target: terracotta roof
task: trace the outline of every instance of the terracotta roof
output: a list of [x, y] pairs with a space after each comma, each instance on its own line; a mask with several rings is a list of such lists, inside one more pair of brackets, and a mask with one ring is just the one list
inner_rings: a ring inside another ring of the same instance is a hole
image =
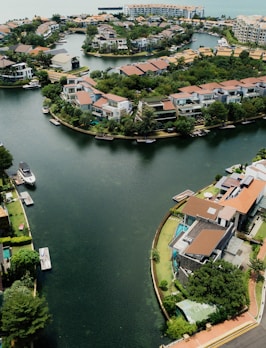
[[244, 83], [255, 84], [261, 81], [260, 80], [260, 79], [256, 77], [248, 77], [250, 78], [241, 79], [240, 82]]
[[166, 69], [168, 68], [169, 64], [163, 59], [153, 59], [148, 61], [155, 66], [157, 68], [161, 70]]
[[14, 62], [9, 60], [1, 57], [0, 62], [0, 69], [7, 68], [5, 67], [11, 66], [16, 63]]
[[199, 87], [195, 85], [191, 86], [188, 86], [180, 88], [179, 89], [181, 92], [190, 93], [202, 91], [203, 90]]
[[36, 55], [40, 52], [49, 51], [50, 49], [46, 47], [43, 47], [39, 46], [35, 48], [30, 51], [31, 56], [32, 55]]
[[120, 69], [125, 75], [129, 76], [133, 75], [137, 75], [140, 76], [144, 74], [143, 71], [142, 71], [135, 66], [131, 65], [128, 65], [120, 67]]
[[114, 94], [109, 94], [111, 93], [103, 95], [109, 100], [112, 100], [118, 102], [126, 101], [128, 99]]
[[214, 89], [221, 88], [221, 84], [220, 84], [216, 82], [210, 82], [212, 83], [208, 83], [199, 85], [202, 89], [212, 90]]
[[93, 105], [93, 107], [102, 108], [102, 106], [106, 104], [107, 103], [107, 99], [105, 97], [101, 97], [100, 99], [96, 101]]
[[192, 216], [196, 217], [197, 216], [212, 220], [215, 220], [219, 212], [222, 208], [220, 205], [212, 201], [204, 199], [201, 199], [197, 197], [193, 196], [189, 197], [189, 198], [182, 211], [182, 213]]
[[235, 87], [239, 85], [239, 81], [237, 80], [229, 80], [225, 81], [219, 83], [224, 87], [229, 87], [230, 85], [230, 87], [234, 86]]
[[208, 230], [202, 230], [200, 233], [187, 248], [185, 251], [186, 254], [192, 254], [203, 255], [209, 257], [213, 251], [217, 246], [223, 237], [226, 231], [222, 230], [218, 230], [214, 229], [212, 230], [206, 229]]
[[250, 209], [256, 201], [259, 196], [265, 188], [266, 182], [260, 180], [254, 179], [250, 184], [248, 187], [244, 187], [241, 189], [236, 197], [232, 197], [232, 192], [235, 188], [233, 187], [228, 190], [224, 196], [220, 199], [219, 204], [223, 206], [229, 206], [234, 208], [239, 212], [243, 214], [247, 214]]
[[77, 99], [80, 105], [88, 105], [92, 104], [92, 102], [91, 98], [87, 92], [83, 91], [78, 91], [76, 94]]
[[175, 106], [173, 105], [172, 101], [168, 100], [164, 100], [162, 101], [163, 105], [163, 110], [175, 110]]
[[84, 77], [83, 76], [83, 80], [89, 84], [90, 85], [95, 87], [97, 84], [97, 82], [90, 77], [88, 76]]
[[153, 64], [146, 62], [140, 62], [142, 63], [138, 63], [134, 64], [135, 66], [144, 72], [153, 71], [151, 72], [156, 72], [158, 70]]

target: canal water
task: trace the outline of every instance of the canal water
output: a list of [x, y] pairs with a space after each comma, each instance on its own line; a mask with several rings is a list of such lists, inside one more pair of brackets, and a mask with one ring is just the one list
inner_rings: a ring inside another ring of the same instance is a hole
[[[171, 197], [186, 189], [196, 190], [210, 183], [217, 174], [224, 174], [224, 169], [236, 163], [249, 163], [260, 148], [265, 147], [266, 121], [262, 120], [245, 126], [239, 125], [234, 129], [213, 131], [205, 137], [184, 139], [178, 138], [160, 140], [152, 144], [138, 144], [134, 141], [116, 140], [112, 142], [97, 141], [92, 137], [77, 133], [62, 126], [56, 127], [49, 122], [49, 116], [42, 114], [41, 109], [43, 98], [40, 91], [10, 90], [0, 90], [0, 139], [13, 155], [14, 159], [10, 174], [16, 171], [20, 161], [27, 161], [37, 177], [36, 189], [29, 190], [35, 205], [26, 209], [36, 248], [49, 246], [53, 269], [39, 274], [39, 291], [46, 296], [53, 317], [53, 321], [38, 344], [38, 348], [78, 348], [96, 347], [155, 348], [169, 341], [161, 335], [164, 320], [155, 297], [150, 275], [149, 260], [151, 245], [156, 230], [162, 218], [173, 203]], [[84, 57], [91, 60], [88, 64], [92, 70], [103, 70], [115, 62]], [[78, 41], [71, 35], [68, 40]]]

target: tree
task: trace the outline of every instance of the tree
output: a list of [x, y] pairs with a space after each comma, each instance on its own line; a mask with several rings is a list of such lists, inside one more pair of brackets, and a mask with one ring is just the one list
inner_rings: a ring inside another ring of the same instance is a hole
[[176, 131], [178, 132], [182, 135], [186, 135], [190, 134], [193, 130], [194, 129], [195, 121], [193, 118], [187, 117], [179, 117], [177, 121], [175, 123]]
[[3, 177], [4, 175], [4, 171], [12, 166], [13, 157], [12, 156], [8, 150], [3, 146], [0, 146], [0, 177]]
[[247, 284], [245, 280], [244, 273], [235, 266], [230, 263], [223, 260], [220, 260], [215, 262], [211, 261], [202, 266], [199, 270], [195, 271], [193, 275], [190, 276], [187, 285], [187, 290], [191, 299], [201, 303], [205, 303], [217, 306], [218, 310], [225, 310], [228, 316], [236, 316], [248, 303], [248, 299]]
[[176, 317], [178, 318], [173, 318], [167, 322], [167, 328], [166, 333], [170, 338], [175, 340], [180, 338], [185, 334], [189, 334], [189, 335], [193, 334], [196, 330], [196, 324], [191, 324], [181, 317]]
[[211, 104], [208, 108], [204, 109], [203, 112], [205, 115], [205, 119], [206, 125], [211, 125], [220, 124], [226, 121], [227, 119], [228, 111], [224, 104], [223, 103], [219, 101], [215, 101], [215, 102]]
[[137, 130], [140, 135], [147, 135], [155, 130], [157, 122], [156, 119], [155, 109], [146, 105], [145, 105], [142, 110], [142, 115], [141, 117], [142, 121], [138, 122], [137, 125]]
[[35, 278], [36, 274], [36, 268], [40, 261], [39, 256], [39, 255], [35, 250], [21, 249], [18, 252], [12, 256], [11, 263], [11, 271], [15, 279], [20, 279], [28, 272], [31, 277]]
[[256, 281], [257, 280], [260, 278], [261, 272], [265, 270], [266, 267], [265, 266], [263, 260], [256, 258], [254, 259], [250, 259], [249, 261], [249, 265], [248, 265], [253, 272]]
[[15, 281], [10, 289], [5, 289], [2, 310], [2, 330], [6, 336], [7, 341], [16, 343], [14, 347], [26, 347], [32, 340], [36, 339], [41, 330], [45, 327], [51, 318], [48, 307], [44, 298], [42, 298], [37, 295], [33, 297], [33, 291], [26, 286], [23, 281]]

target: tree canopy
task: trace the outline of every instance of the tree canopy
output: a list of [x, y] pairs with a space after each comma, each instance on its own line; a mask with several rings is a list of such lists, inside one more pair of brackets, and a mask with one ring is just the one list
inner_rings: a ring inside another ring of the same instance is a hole
[[13, 157], [9, 151], [3, 146], [0, 146], [0, 176], [3, 176], [5, 170], [11, 167], [12, 165]]
[[30, 342], [36, 338], [40, 331], [46, 326], [50, 319], [49, 309], [44, 298], [42, 298], [37, 295], [33, 297], [33, 291], [26, 286], [22, 281], [15, 281], [10, 289], [5, 289], [2, 310], [2, 330], [6, 337], [6, 340], [10, 342], [13, 341], [15, 345], [14, 347], [26, 347]]
[[187, 285], [187, 290], [191, 299], [201, 303], [205, 303], [217, 306], [218, 310], [226, 311], [228, 316], [234, 316], [248, 304], [248, 297], [247, 284], [244, 273], [235, 266], [230, 263], [223, 260], [221, 260], [214, 262], [209, 262], [204, 265], [192, 275], [189, 278]]
[[12, 256], [11, 269], [11, 271], [15, 279], [21, 279], [27, 272], [29, 273], [31, 277], [35, 278], [36, 274], [36, 267], [39, 263], [40, 261], [38, 252], [34, 250], [22, 249], [19, 250], [19, 251]]

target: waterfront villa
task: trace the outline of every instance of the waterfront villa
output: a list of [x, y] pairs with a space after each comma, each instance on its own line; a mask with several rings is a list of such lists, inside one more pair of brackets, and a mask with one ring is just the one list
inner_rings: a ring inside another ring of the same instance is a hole
[[120, 121], [121, 117], [131, 113], [132, 111], [132, 103], [126, 98], [122, 97], [109, 93], [106, 94], [98, 90], [93, 86], [95, 83], [91, 78], [81, 77], [77, 78], [73, 77], [69, 77], [67, 80], [68, 84], [63, 86], [63, 90], [61, 95], [62, 99], [83, 110], [84, 111], [91, 111], [94, 116], [100, 119], [104, 118], [109, 120], [113, 120]]
[[33, 79], [33, 73], [32, 68], [28, 67], [26, 63], [16, 63], [5, 58], [7, 57], [4, 56], [0, 56], [0, 78], [6, 81], [15, 82], [19, 80]]
[[[242, 231], [247, 222], [253, 220], [257, 212], [261, 209], [265, 209], [266, 181], [256, 179], [249, 174], [243, 175], [235, 173], [229, 176], [223, 176], [215, 185], [219, 192], [214, 196], [210, 192], [206, 192], [203, 199], [192, 195], [186, 199], [181, 209], [182, 221], [179, 225], [173, 239], [169, 245], [172, 250], [173, 266], [173, 270], [180, 281], [185, 283], [189, 275], [204, 264], [210, 260], [218, 260], [222, 258], [232, 263], [238, 267], [245, 267], [245, 257], [248, 253], [247, 246], [242, 239], [237, 237], [237, 232]], [[263, 171], [265, 169], [264, 162], [259, 161], [251, 166], [249, 173], [255, 170], [256, 167]]]

